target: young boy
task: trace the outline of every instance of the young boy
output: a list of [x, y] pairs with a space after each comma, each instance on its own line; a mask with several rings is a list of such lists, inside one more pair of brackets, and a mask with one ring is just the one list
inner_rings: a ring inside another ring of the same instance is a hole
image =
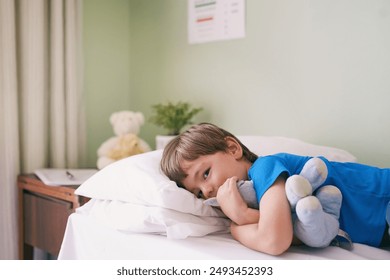
[[[206, 199], [215, 196], [223, 212], [232, 220], [231, 231], [233, 237], [244, 245], [255, 250], [274, 255], [282, 254], [292, 245], [300, 242], [293, 238], [293, 228], [290, 208], [285, 192], [285, 182], [287, 177], [293, 174], [298, 174], [309, 157], [286, 154], [281, 154], [259, 157], [253, 153], [232, 134], [225, 130], [209, 123], [202, 123], [193, 126], [170, 142], [164, 149], [161, 165], [163, 172], [172, 180], [198, 197]], [[390, 169], [383, 169], [355, 163], [348, 163], [330, 162], [323, 158], [328, 168], [328, 177], [323, 185], [335, 185], [341, 190], [343, 197], [342, 207], [340, 213], [340, 228], [349, 233], [352, 241], [378, 247], [384, 245], [389, 245], [388, 226], [386, 222], [386, 213], [390, 208]], [[259, 210], [248, 208], [238, 191], [236, 184], [238, 180], [252, 180], [260, 203]]]

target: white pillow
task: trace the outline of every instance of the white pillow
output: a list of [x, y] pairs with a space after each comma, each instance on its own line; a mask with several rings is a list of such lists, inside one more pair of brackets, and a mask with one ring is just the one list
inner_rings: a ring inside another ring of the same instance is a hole
[[122, 159], [107, 166], [88, 179], [75, 192], [76, 194], [87, 197], [105, 200], [116, 200], [146, 206], [156, 206], [200, 216], [221, 216], [221, 212], [210, 206], [204, 205], [202, 200], [198, 199], [191, 193], [184, 189], [177, 186], [176, 183], [168, 179], [162, 172], [159, 166], [162, 155], [162, 150], [156, 150]]
[[298, 139], [284, 137], [272, 136], [237, 136], [244, 145], [248, 147], [248, 149], [255, 153], [255, 154], [263, 156], [282, 152], [300, 155], [309, 156], [323, 156], [329, 160], [333, 161], [346, 162], [356, 162], [356, 157], [350, 153], [344, 150], [332, 147], [316, 145], [305, 142]]
[[224, 217], [220, 217], [198, 216], [161, 207], [151, 206], [146, 206], [130, 203], [114, 200], [103, 200], [91, 199], [88, 203], [76, 210], [79, 213], [87, 215], [100, 222], [116, 230], [127, 232], [149, 233], [162, 234], [172, 239], [182, 239], [191, 236], [203, 236], [211, 233], [220, 232], [229, 232], [230, 220]]
[[[222, 212], [208, 205], [204, 205], [202, 200], [198, 199], [191, 193], [179, 187], [162, 173], [159, 166], [163, 150], [157, 150], [122, 159], [109, 165], [92, 176], [76, 190], [76, 194], [102, 201], [89, 208], [89, 214], [118, 229], [140, 232], [154, 232], [167, 235], [172, 238], [184, 238], [188, 236], [197, 236], [227, 229], [228, 225]], [[286, 152], [304, 155], [317, 156], [321, 155], [331, 160], [348, 161], [355, 161], [356, 157], [343, 150], [309, 144], [296, 139], [277, 137], [247, 136], [239, 136], [240, 140], [252, 151], [260, 155], [264, 155], [281, 152]]]

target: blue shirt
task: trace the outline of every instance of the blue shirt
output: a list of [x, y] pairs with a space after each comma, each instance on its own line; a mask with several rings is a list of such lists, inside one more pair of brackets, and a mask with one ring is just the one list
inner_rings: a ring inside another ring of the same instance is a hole
[[[328, 170], [328, 177], [322, 186], [327, 185], [333, 185], [339, 188], [343, 196], [340, 214], [340, 228], [349, 234], [353, 242], [361, 243], [377, 247], [380, 245], [386, 226], [386, 222], [385, 218], [387, 206], [390, 200], [390, 168], [383, 169], [357, 163], [345, 163], [329, 161], [322, 157], [320, 158], [326, 163]], [[259, 157], [253, 164], [248, 173], [249, 177], [253, 182], [257, 197], [259, 202], [264, 194], [273, 184], [280, 174], [285, 173], [289, 176], [300, 173], [304, 165], [311, 157], [282, 153], [274, 155]]]

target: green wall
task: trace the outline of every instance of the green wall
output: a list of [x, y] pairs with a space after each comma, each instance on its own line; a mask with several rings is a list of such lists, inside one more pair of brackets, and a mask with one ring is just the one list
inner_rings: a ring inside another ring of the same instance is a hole
[[130, 68], [130, 1], [126, 0], [117, 0], [113, 1], [103, 0], [84, 0], [84, 5], [83, 9], [84, 17], [84, 63], [84, 77], [85, 99], [87, 122], [87, 142], [88, 152], [87, 157], [88, 165], [92, 167], [96, 166], [96, 152], [100, 144], [113, 135], [112, 127], [109, 122], [109, 118], [112, 112], [131, 109]]
[[[348, 150], [357, 156], [361, 162], [382, 166], [390, 166], [390, 109], [390, 50], [390, 2], [375, 0], [332, 0], [326, 1], [246, 0], [246, 38], [195, 45], [189, 45], [187, 41], [187, 0], [119, 0], [111, 1], [84, 0], [85, 93], [87, 102], [89, 163], [93, 165], [96, 160], [96, 150], [100, 144], [113, 135], [108, 119], [112, 112], [124, 109], [143, 112], [146, 118], [150, 117], [152, 104], [163, 101], [188, 101], [205, 109], [195, 120], [216, 123], [236, 134], [256, 134], [294, 137], [317, 144], [334, 146]], [[165, 132], [147, 122], [142, 128], [141, 137], [154, 146], [154, 135]]]

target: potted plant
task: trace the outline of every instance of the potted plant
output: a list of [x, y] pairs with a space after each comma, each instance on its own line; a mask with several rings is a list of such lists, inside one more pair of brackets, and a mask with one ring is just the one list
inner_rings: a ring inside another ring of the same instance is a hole
[[152, 105], [152, 107], [154, 114], [150, 117], [150, 121], [154, 124], [163, 128], [167, 131], [167, 135], [164, 136], [160, 135], [156, 135], [156, 149], [162, 148], [173, 138], [180, 133], [183, 127], [187, 125], [192, 124], [192, 120], [194, 116], [204, 109], [200, 107], [194, 108], [192, 105], [186, 102], [179, 102], [175, 103], [169, 102], [164, 104], [160, 103], [158, 104]]

